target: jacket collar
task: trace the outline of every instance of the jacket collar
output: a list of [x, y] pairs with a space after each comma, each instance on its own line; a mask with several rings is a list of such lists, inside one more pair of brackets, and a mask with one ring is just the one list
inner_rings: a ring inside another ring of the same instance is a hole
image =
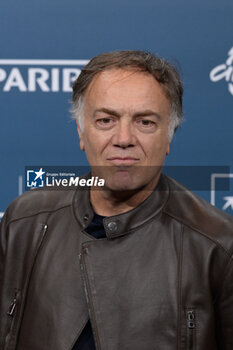
[[[162, 174], [156, 187], [154, 191], [140, 205], [129, 211], [121, 214], [104, 218], [104, 227], [108, 240], [116, 237], [125, 235], [136, 229], [154, 217], [158, 216], [168, 199], [169, 195], [169, 189], [168, 182], [165, 175]], [[93, 218], [94, 213], [89, 199], [90, 196], [89, 189], [83, 189], [77, 188], [74, 198], [73, 203], [73, 207], [76, 218], [81, 225], [84, 230], [88, 225], [89, 225]]]

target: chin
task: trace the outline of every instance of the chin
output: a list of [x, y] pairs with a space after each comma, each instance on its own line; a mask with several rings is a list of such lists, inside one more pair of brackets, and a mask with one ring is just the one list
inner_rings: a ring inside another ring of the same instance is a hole
[[141, 178], [135, 173], [133, 174], [126, 171], [122, 171], [114, 174], [113, 173], [111, 177], [105, 178], [105, 188], [112, 191], [116, 191], [120, 192], [127, 191], [136, 191], [141, 189], [146, 186], [147, 181], [146, 181]]
[[105, 182], [104, 189], [116, 192], [129, 191], [139, 191], [144, 189], [147, 190], [153, 190], [156, 184], [157, 179], [158, 179], [161, 168], [159, 167], [151, 167], [139, 166], [135, 167], [124, 166], [120, 167], [103, 167], [95, 168], [96, 172], [95, 175], [99, 176], [99, 178], [104, 178]]

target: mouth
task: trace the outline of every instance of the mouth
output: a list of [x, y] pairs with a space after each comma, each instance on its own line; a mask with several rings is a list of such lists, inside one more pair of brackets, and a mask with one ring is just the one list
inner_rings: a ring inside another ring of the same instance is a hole
[[111, 163], [112, 164], [119, 166], [128, 166], [133, 165], [139, 162], [139, 158], [131, 157], [110, 157], [112, 158], [107, 158], [107, 161]]

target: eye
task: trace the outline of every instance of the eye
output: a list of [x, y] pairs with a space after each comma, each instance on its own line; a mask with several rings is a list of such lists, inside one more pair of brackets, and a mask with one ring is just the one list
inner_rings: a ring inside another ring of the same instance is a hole
[[99, 128], [103, 128], [105, 129], [109, 128], [113, 125], [114, 121], [113, 118], [109, 117], [105, 117], [101, 118], [98, 118], [96, 121], [96, 123]]
[[139, 131], [146, 133], [150, 133], [155, 132], [157, 127], [157, 122], [156, 124], [155, 118], [151, 117], [141, 117], [137, 119], [136, 120], [136, 124]]
[[142, 118], [144, 119], [139, 119], [137, 120], [137, 124], [142, 127], [146, 127], [148, 128], [153, 127], [157, 124], [155, 122], [149, 119], [148, 119]]
[[111, 119], [109, 118], [102, 118], [97, 120], [99, 121], [97, 122], [101, 123], [106, 124], [110, 123]]
[[144, 119], [140, 121], [143, 126], [151, 126], [155, 123], [150, 120]]

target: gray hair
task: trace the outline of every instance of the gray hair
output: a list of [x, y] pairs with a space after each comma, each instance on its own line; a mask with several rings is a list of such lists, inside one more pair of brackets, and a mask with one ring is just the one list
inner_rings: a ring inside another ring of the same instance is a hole
[[71, 111], [73, 119], [77, 120], [82, 134], [84, 130], [84, 106], [83, 97], [87, 88], [96, 74], [108, 70], [116, 68], [131, 70], [136, 70], [149, 73], [159, 82], [170, 102], [170, 117], [168, 131], [168, 140], [171, 141], [174, 133], [180, 125], [183, 119], [182, 99], [183, 93], [183, 86], [179, 74], [172, 64], [157, 56], [151, 53], [143, 51], [118, 51], [114, 52], [106, 53], [94, 57], [90, 61], [82, 70], [80, 74], [73, 84], [72, 106]]

